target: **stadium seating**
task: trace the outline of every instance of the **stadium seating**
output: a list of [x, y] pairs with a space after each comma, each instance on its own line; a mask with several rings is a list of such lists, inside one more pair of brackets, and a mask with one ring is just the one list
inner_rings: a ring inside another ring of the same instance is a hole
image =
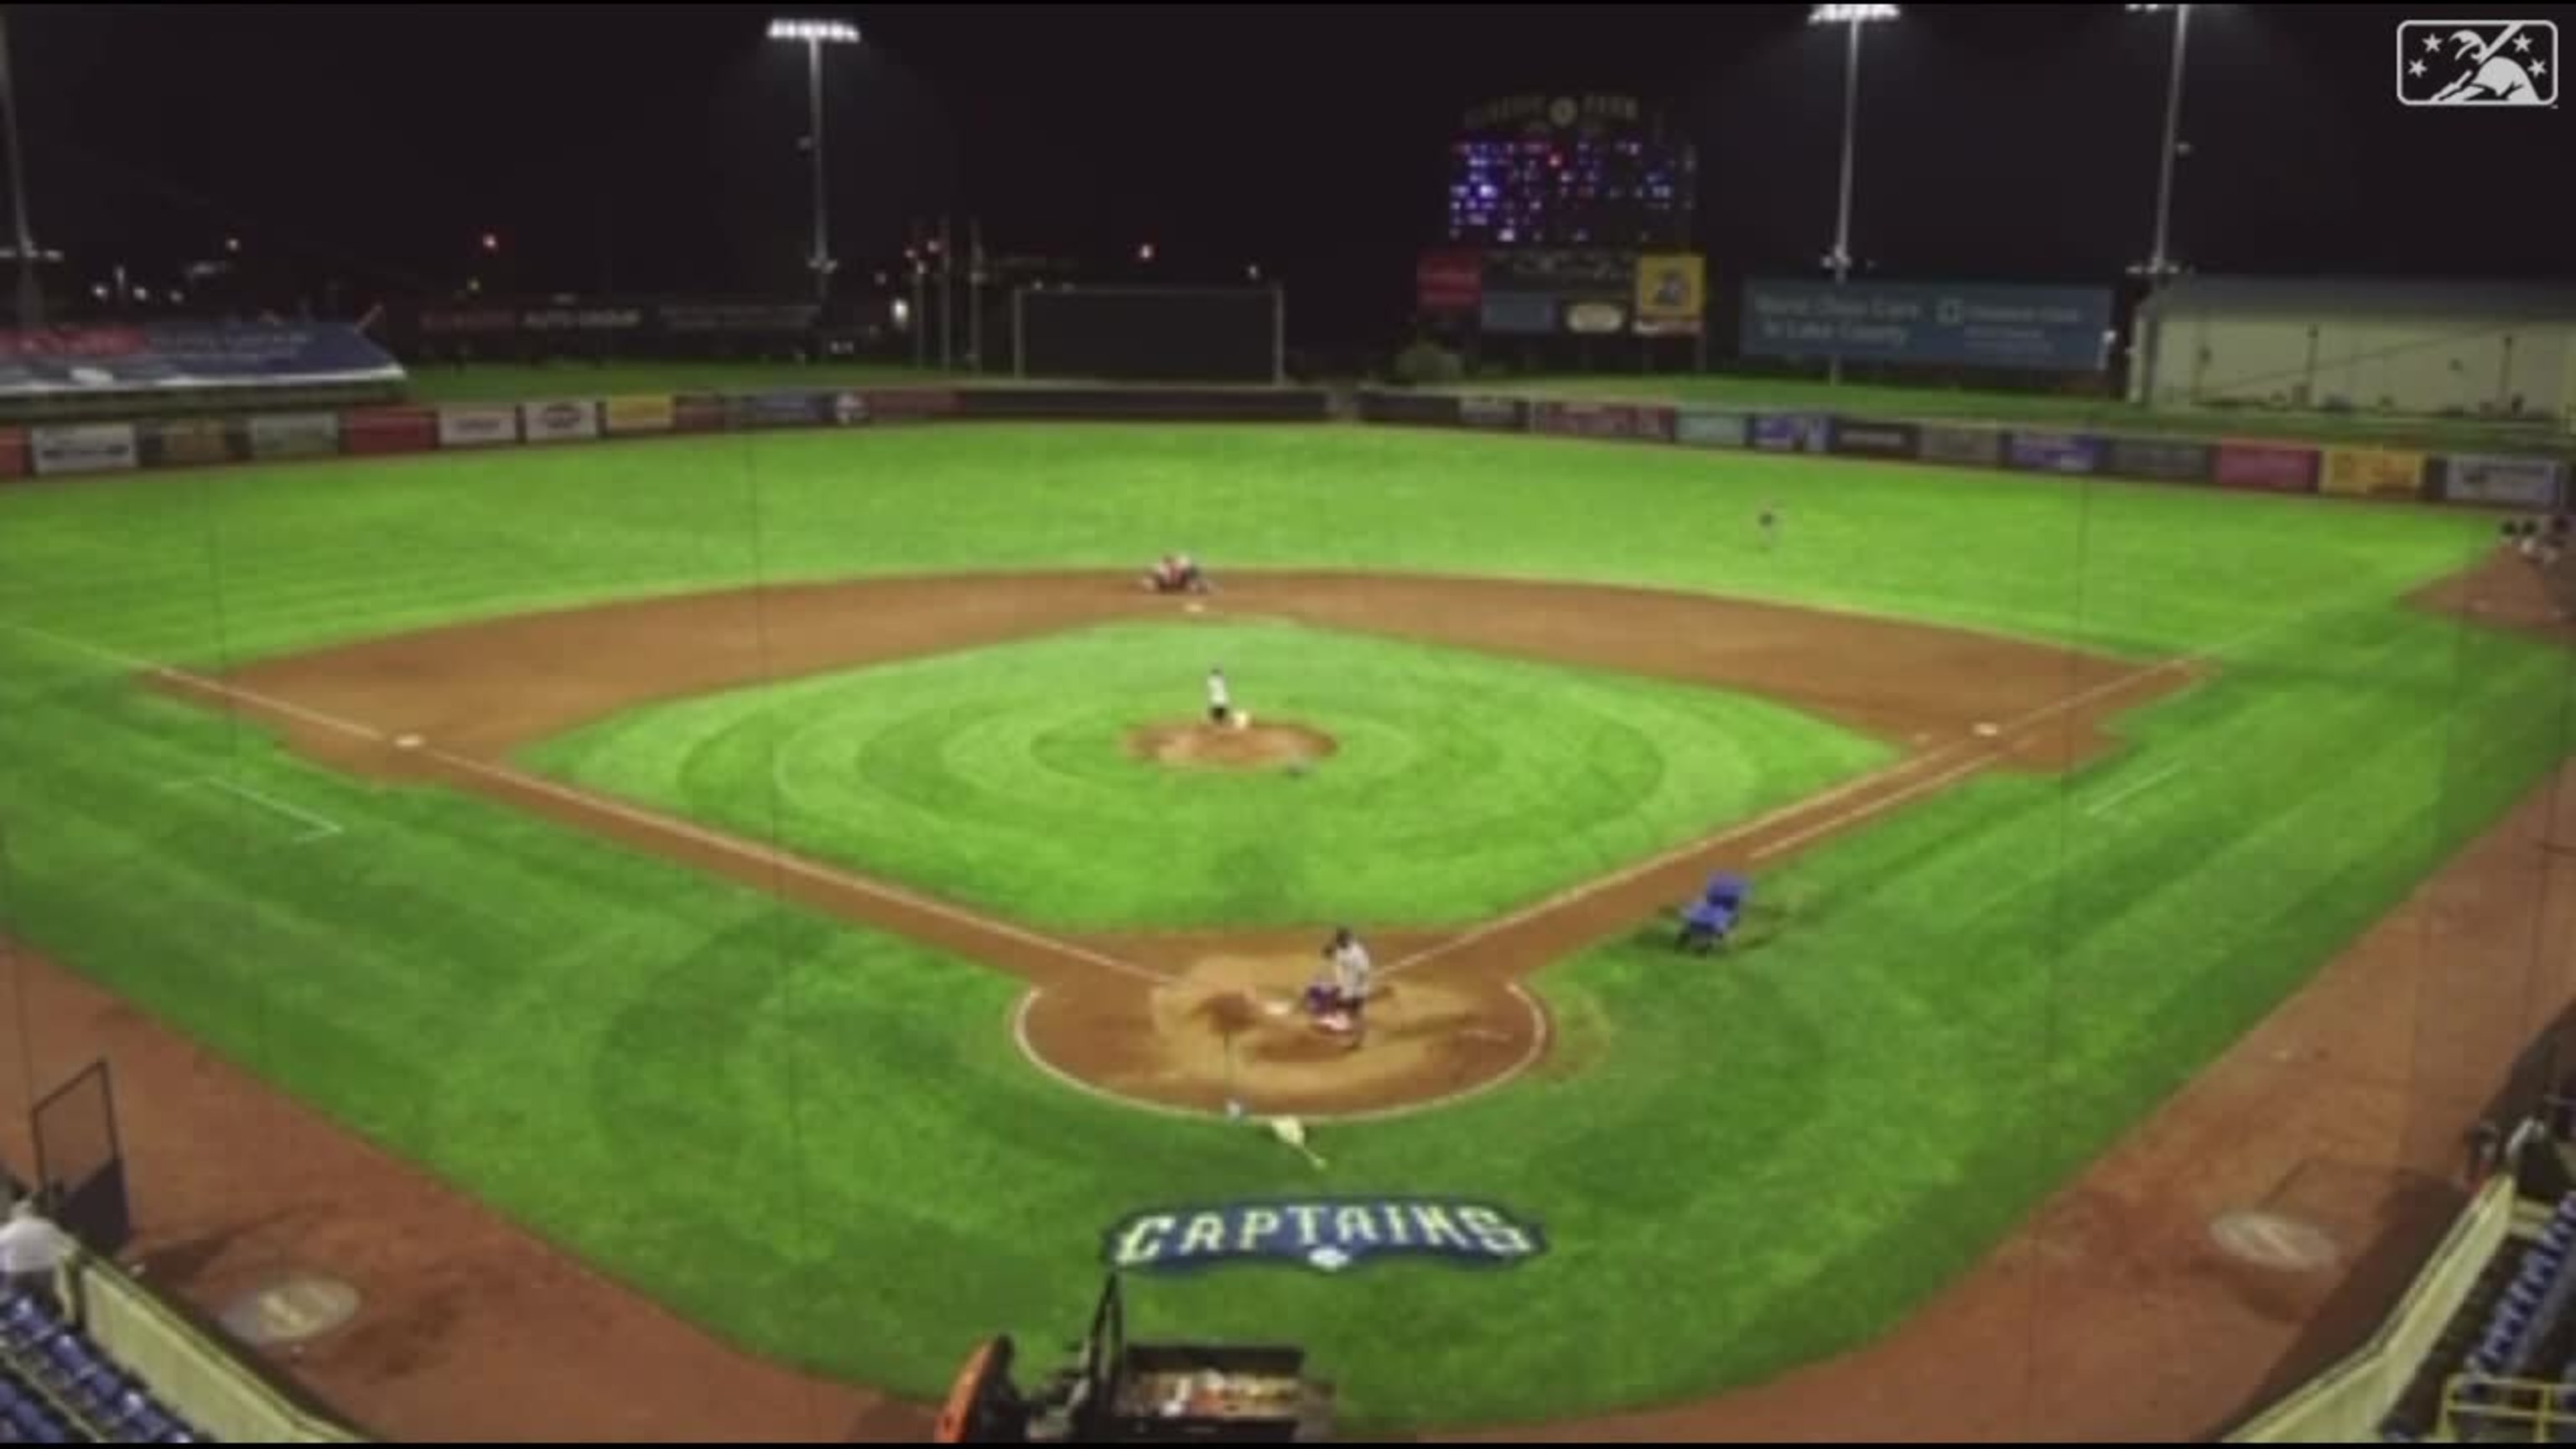
[[20, 1294], [0, 1302], [0, 1441], [45, 1443], [190, 1444], [213, 1442], [156, 1402], [145, 1387], [82, 1334], [35, 1298]]

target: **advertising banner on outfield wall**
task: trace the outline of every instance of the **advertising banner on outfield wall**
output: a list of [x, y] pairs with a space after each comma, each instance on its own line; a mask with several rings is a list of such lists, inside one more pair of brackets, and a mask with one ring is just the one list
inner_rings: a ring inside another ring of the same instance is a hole
[[1534, 431], [1550, 434], [1594, 438], [1610, 438], [1670, 442], [1674, 434], [1674, 410], [1668, 407], [1609, 403], [1569, 402], [1541, 402], [1534, 415]]
[[1805, 358], [1837, 356], [1855, 360], [2076, 372], [2102, 371], [2107, 361], [2106, 337], [2112, 326], [2112, 295], [2108, 289], [2033, 286], [1851, 282], [1763, 279], [1745, 283], [1739, 342], [1742, 355]]
[[1992, 467], [2001, 463], [2004, 435], [1996, 429], [1925, 424], [1918, 429], [1917, 454], [1924, 461], [1959, 465]]
[[223, 419], [190, 419], [148, 424], [142, 434], [142, 455], [146, 466], [161, 467], [222, 464], [237, 461], [242, 454], [237, 450], [232, 429]]
[[127, 422], [36, 427], [31, 434], [31, 454], [35, 473], [44, 476], [128, 470], [140, 465], [136, 428]]
[[1550, 335], [1558, 329], [1559, 301], [1552, 295], [1489, 294], [1483, 297], [1480, 316], [1481, 331], [1496, 335]]
[[2110, 440], [2107, 471], [2125, 477], [2174, 482], [2205, 483], [2211, 481], [2212, 449], [2204, 443], [2161, 439], [2117, 438]]
[[2308, 446], [2266, 442], [2223, 442], [2216, 448], [2211, 473], [2212, 481], [2226, 488], [2292, 493], [2313, 492], [2317, 483], [2318, 451]]
[[687, 433], [721, 431], [729, 425], [729, 411], [726, 398], [715, 394], [684, 394], [673, 398], [675, 431]]
[[428, 409], [404, 408], [359, 409], [342, 415], [342, 434], [346, 449], [351, 455], [374, 456], [426, 451], [438, 446], [438, 416]]
[[2373, 448], [2332, 448], [2324, 452], [2319, 490], [2330, 495], [2412, 500], [2421, 496], [2428, 457], [2418, 452]]
[[589, 400], [560, 400], [524, 404], [521, 409], [524, 438], [531, 443], [594, 440], [600, 436], [597, 404]]
[[828, 415], [828, 395], [797, 391], [737, 395], [730, 399], [732, 420], [736, 426], [754, 428], [813, 426]]
[[2105, 440], [2093, 435], [2051, 431], [2016, 431], [2009, 432], [2006, 456], [2011, 466], [2020, 469], [2071, 474], [2091, 474], [2100, 470]]
[[336, 455], [340, 451], [341, 425], [338, 415], [327, 413], [259, 415], [249, 420], [247, 436], [252, 457], [260, 459], [280, 459]]
[[953, 390], [936, 388], [872, 389], [866, 395], [872, 419], [877, 422], [916, 421], [957, 417], [963, 410], [963, 398]]
[[2488, 455], [2447, 455], [2439, 460], [2439, 496], [2443, 501], [2509, 506], [2532, 509], [2549, 509], [2559, 506], [2563, 484], [2563, 466], [2555, 460]]
[[1746, 414], [1697, 409], [1680, 411], [1676, 420], [1676, 441], [1687, 446], [1732, 449], [1746, 448], [1750, 441], [1751, 418]]
[[1457, 427], [1462, 425], [1462, 404], [1460, 399], [1447, 394], [1371, 390], [1359, 395], [1359, 412], [1364, 421], [1414, 426]]
[[27, 457], [26, 439], [24, 433], [17, 429], [0, 428], [0, 479], [18, 478], [26, 476], [29, 467]]
[[675, 411], [673, 398], [666, 396], [625, 396], [606, 399], [603, 405], [605, 429], [612, 436], [670, 432], [675, 428]]
[[1824, 452], [1829, 442], [1830, 418], [1820, 415], [1788, 414], [1756, 414], [1753, 419], [1751, 437], [1754, 448], [1767, 451]]
[[1831, 446], [1834, 453], [1870, 457], [1913, 459], [1916, 455], [1919, 442], [1916, 426], [1908, 423], [1887, 423], [1841, 418], [1834, 419]]
[[442, 408], [437, 412], [437, 439], [440, 446], [449, 448], [491, 446], [517, 443], [519, 438], [517, 410], [506, 406]]
[[1459, 401], [1458, 420], [1464, 427], [1497, 431], [1521, 431], [1528, 426], [1529, 412], [1526, 402], [1520, 398], [1491, 396], [1467, 396]]

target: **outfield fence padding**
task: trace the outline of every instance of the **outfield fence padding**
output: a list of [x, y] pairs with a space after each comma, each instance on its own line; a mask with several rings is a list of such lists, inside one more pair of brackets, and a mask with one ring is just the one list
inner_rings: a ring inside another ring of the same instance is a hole
[[[1325, 390], [1263, 387], [971, 384], [909, 387], [773, 389], [741, 394], [693, 393], [441, 406], [363, 406], [336, 412], [305, 410], [227, 420], [84, 423], [0, 430], [0, 479], [329, 456], [367, 456], [742, 430], [866, 426], [927, 421], [1324, 422], [1336, 416], [1334, 396]], [[2557, 458], [2260, 439], [2153, 436], [1813, 412], [1771, 412], [1626, 400], [1363, 388], [1350, 411], [1365, 423], [1662, 443], [1702, 449], [1816, 453], [2384, 502], [2414, 501], [2541, 512], [2563, 505], [2568, 464]]]

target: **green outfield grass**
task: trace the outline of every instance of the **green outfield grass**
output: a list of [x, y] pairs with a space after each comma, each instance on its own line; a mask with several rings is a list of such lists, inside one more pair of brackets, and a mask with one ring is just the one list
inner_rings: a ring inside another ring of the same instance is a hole
[[[1984, 776], [1757, 877], [1757, 909], [1739, 951], [1707, 963], [1672, 957], [1656, 922], [1543, 976], [1567, 1065], [1437, 1116], [1326, 1133], [1327, 1190], [1491, 1197], [1546, 1224], [1551, 1256], [1494, 1276], [1397, 1266], [1337, 1279], [1258, 1269], [1134, 1286], [1134, 1332], [1303, 1341], [1367, 1424], [1485, 1423], [1707, 1393], [1870, 1338], [1940, 1288], [2565, 755], [2566, 659], [2545, 646], [2418, 613], [2399, 596], [2486, 549], [2493, 520], [2435, 512], [1785, 459], [1404, 432], [1084, 426], [789, 435], [0, 488], [0, 823], [7, 827], [6, 927], [351, 1125], [750, 1349], [918, 1395], [938, 1392], [969, 1341], [1001, 1328], [1050, 1345], [1082, 1329], [1105, 1228], [1132, 1210], [1316, 1191], [1316, 1173], [1249, 1132], [1176, 1124], [1068, 1094], [1019, 1062], [1005, 1032], [1012, 982], [463, 795], [358, 781], [284, 755], [251, 728], [149, 695], [89, 648], [200, 666], [474, 615], [776, 577], [1136, 563], [1187, 546], [1216, 564], [1404, 568], [1626, 582], [1779, 598], [2087, 643], [2139, 657], [2217, 648], [2221, 672], [2122, 725], [2127, 748], [2069, 780]], [[2399, 1004], [2436, 1041], [2452, 1003], [2432, 990]], [[1783, 548], [1764, 555], [1749, 520], [1767, 502], [1785, 511]]]
[[[1777, 706], [1725, 693], [1278, 624], [1126, 625], [640, 709], [530, 752], [532, 763], [562, 778], [743, 832], [770, 833], [801, 851], [1029, 921], [1070, 928], [1453, 924], [1477, 920], [1813, 792], [1894, 757], [1889, 748]], [[1196, 718], [1205, 669], [1229, 668], [1239, 704], [1261, 722], [1301, 724], [1331, 734], [1340, 750], [1307, 773], [1188, 770], [1134, 758], [1127, 744], [1133, 731]]]
[[410, 366], [406, 393], [415, 400], [428, 403], [475, 402], [693, 392], [735, 392], [774, 388], [824, 388], [934, 383], [949, 375], [936, 370], [873, 362], [605, 362], [566, 361], [547, 365], [477, 364], [461, 368], [424, 363]]
[[2272, 437], [2404, 447], [2449, 447], [2549, 453], [2569, 452], [2576, 442], [2544, 422], [2374, 416], [2366, 414], [2231, 408], [2166, 408], [2151, 412], [2120, 399], [2031, 392], [1872, 384], [1832, 385], [1813, 379], [1694, 374], [1594, 375], [1507, 380], [1463, 389], [1711, 404], [1730, 407], [1829, 411], [1887, 418], [2018, 423], [2130, 433], [2168, 433], [2207, 437]]

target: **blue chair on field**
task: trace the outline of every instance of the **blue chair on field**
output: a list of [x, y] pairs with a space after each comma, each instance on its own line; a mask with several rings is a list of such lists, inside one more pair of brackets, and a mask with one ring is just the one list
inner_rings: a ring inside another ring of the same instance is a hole
[[1739, 876], [1721, 872], [1711, 878], [1699, 899], [1684, 908], [1675, 948], [1700, 955], [1709, 955], [1728, 938], [1738, 920], [1749, 897], [1749, 883]]

